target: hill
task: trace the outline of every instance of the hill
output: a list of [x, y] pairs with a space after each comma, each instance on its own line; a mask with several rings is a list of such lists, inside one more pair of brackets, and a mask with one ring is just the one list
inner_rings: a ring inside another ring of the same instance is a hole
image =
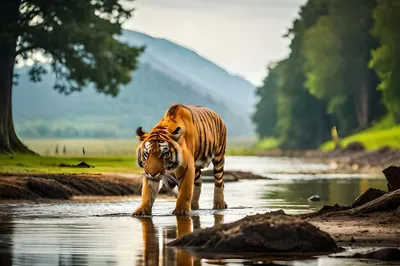
[[255, 100], [254, 87], [245, 80], [231, 74], [188, 49], [166, 40], [154, 38], [141, 33], [130, 31], [124, 31], [122, 39], [130, 44], [147, 46], [146, 52], [141, 56], [139, 69], [132, 73], [133, 81], [124, 87], [115, 99], [111, 97], [97, 94], [93, 88], [86, 88], [81, 92], [74, 93], [68, 96], [61, 95], [52, 89], [56, 77], [50, 72], [38, 83], [31, 83], [27, 74], [29, 67], [17, 68], [16, 72], [19, 76], [18, 85], [13, 88], [13, 111], [18, 135], [25, 137], [109, 137], [132, 138], [136, 126], [142, 126], [148, 130], [157, 122], [171, 104], [178, 103], [201, 105], [209, 107], [219, 113], [226, 122], [229, 136], [248, 136], [253, 135], [253, 127], [250, 121], [250, 113]]

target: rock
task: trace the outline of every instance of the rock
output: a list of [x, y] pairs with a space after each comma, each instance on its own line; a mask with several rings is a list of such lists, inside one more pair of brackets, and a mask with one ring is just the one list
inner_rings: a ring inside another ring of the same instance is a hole
[[394, 191], [400, 188], [400, 167], [393, 165], [386, 168], [382, 171], [385, 176], [387, 180], [387, 184], [388, 190], [389, 192]]
[[59, 167], [65, 167], [80, 168], [94, 168], [94, 166], [90, 165], [85, 162], [82, 162], [76, 165], [71, 165], [63, 163], [59, 164]]
[[[258, 175], [254, 174], [250, 172], [242, 171], [224, 171], [224, 181], [235, 181], [247, 179], [271, 179], [260, 175]], [[213, 170], [205, 170], [203, 171], [202, 172], [202, 176], [213, 176]]]
[[378, 260], [389, 261], [400, 261], [400, 249], [396, 248], [380, 248], [380, 249], [367, 253], [363, 254], [359, 253], [357, 253], [350, 257], [355, 258], [362, 258]]
[[336, 204], [332, 206], [328, 205], [324, 205], [319, 211], [310, 213], [303, 214], [298, 217], [307, 218], [312, 218], [324, 215], [327, 215], [331, 213], [334, 213], [346, 210], [348, 210], [352, 207], [344, 206], [342, 206], [336, 203]]
[[169, 243], [168, 246], [172, 246], [193, 249], [198, 252], [237, 253], [303, 253], [331, 253], [340, 250], [329, 234], [320, 230], [312, 224], [295, 217], [280, 215], [279, 214], [273, 215], [266, 213], [249, 216], [232, 223], [223, 224], [208, 228], [196, 230], [192, 233], [184, 235]]
[[380, 197], [387, 193], [386, 192], [382, 190], [373, 188], [370, 188], [365, 191], [365, 192], [355, 199], [351, 206], [353, 208], [363, 205]]
[[365, 146], [360, 142], [359, 142], [355, 141], [357, 142], [352, 142], [347, 145], [344, 150], [344, 151], [348, 151], [353, 152], [363, 151], [365, 150]]
[[319, 195], [314, 195], [310, 197], [307, 199], [310, 201], [320, 201], [321, 199]]
[[389, 192], [384, 194], [384, 195], [364, 204], [355, 208], [353, 208], [344, 212], [345, 213], [353, 215], [357, 215], [366, 213], [381, 212], [391, 212], [396, 210], [400, 205], [400, 190], [396, 190], [396, 191]]

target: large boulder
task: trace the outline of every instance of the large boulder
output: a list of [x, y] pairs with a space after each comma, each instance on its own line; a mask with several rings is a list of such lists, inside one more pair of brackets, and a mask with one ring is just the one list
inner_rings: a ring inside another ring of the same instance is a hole
[[210, 228], [199, 229], [189, 234], [183, 235], [167, 245], [176, 247], [189, 248], [199, 252], [237, 253], [241, 254], [246, 253], [330, 253], [341, 250], [336, 244], [329, 234], [320, 230], [309, 222], [304, 221], [299, 218], [283, 215], [266, 213], [249, 216], [232, 223], [218, 225]]

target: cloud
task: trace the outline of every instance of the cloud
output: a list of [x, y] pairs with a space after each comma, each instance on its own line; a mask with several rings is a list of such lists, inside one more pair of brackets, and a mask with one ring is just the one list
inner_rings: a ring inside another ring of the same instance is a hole
[[245, 77], [254, 84], [260, 84], [266, 74], [266, 65], [270, 62], [284, 58], [288, 53], [289, 40], [282, 37], [286, 32], [297, 15], [300, 6], [307, 0], [168, 0], [137, 0], [130, 3], [130, 7], [136, 7], [133, 17], [123, 27], [143, 32], [154, 36], [168, 39], [196, 51], [201, 55], [230, 71]]

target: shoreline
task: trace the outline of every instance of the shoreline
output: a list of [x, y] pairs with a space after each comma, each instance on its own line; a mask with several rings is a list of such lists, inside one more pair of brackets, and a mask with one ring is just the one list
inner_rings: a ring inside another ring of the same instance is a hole
[[389, 166], [400, 164], [400, 150], [396, 149], [392, 149], [388, 147], [384, 147], [378, 150], [369, 151], [355, 145], [344, 149], [338, 149], [330, 151], [312, 150], [274, 150], [257, 152], [255, 155], [265, 157], [278, 157], [298, 159], [304, 162], [311, 163], [320, 163], [329, 165], [329, 170], [321, 170], [303, 172], [306, 174], [336, 174], [340, 173], [347, 174], [367, 174], [382, 175], [382, 171]]

